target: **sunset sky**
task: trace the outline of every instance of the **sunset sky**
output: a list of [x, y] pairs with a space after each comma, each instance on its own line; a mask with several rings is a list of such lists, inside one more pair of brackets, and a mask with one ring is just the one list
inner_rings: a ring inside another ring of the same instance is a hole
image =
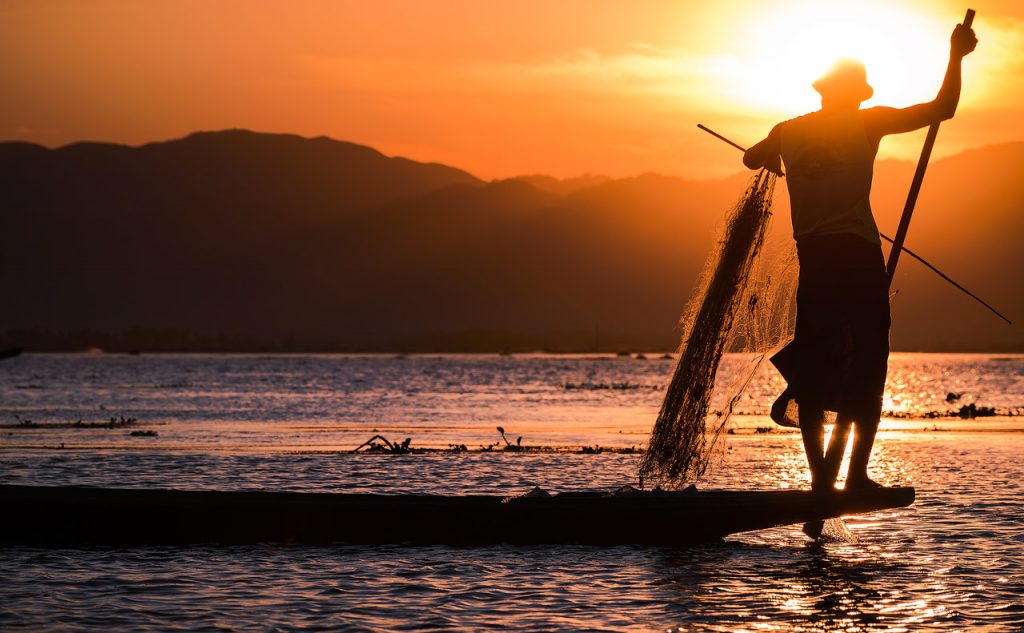
[[[0, 140], [28, 140], [53, 147], [82, 139], [135, 144], [178, 137], [193, 131], [236, 127], [349, 140], [415, 159], [453, 164], [486, 179], [541, 172], [563, 177], [592, 173], [625, 176], [651, 171], [697, 178], [720, 176], [740, 170], [739, 154], [695, 129], [699, 121], [746, 145], [760, 139], [774, 123], [818, 107], [810, 82], [839, 55], [865, 60], [876, 95], [867, 105], [908, 105], [933, 98], [945, 70], [949, 34], [968, 6], [947, 0], [841, 1], [720, 0], [716, 2], [563, 0], [496, 2], [476, 0], [341, 1], [333, 2], [4, 0], [0, 10]], [[939, 156], [977, 146], [1024, 139], [1024, 4], [1017, 0], [976, 0], [978, 50], [966, 59], [964, 96], [956, 120], [944, 125], [936, 151]], [[882, 156], [917, 157], [923, 133], [883, 142]]]

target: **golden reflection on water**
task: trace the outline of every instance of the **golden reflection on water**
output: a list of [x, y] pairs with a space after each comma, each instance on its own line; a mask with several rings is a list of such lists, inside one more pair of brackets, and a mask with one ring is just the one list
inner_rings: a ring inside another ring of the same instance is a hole
[[945, 590], [941, 571], [932, 576], [927, 589], [932, 601], [922, 598], [907, 599], [906, 595], [890, 588], [889, 574], [899, 574], [901, 565], [895, 555], [876, 546], [847, 545], [827, 548], [812, 543], [794, 568], [790, 587], [781, 591], [779, 595], [770, 597], [779, 610], [807, 623], [808, 631], [911, 631], [924, 622], [933, 622], [950, 616], [949, 609], [940, 604], [950, 597]]
[[[891, 580], [902, 575], [906, 563], [882, 548], [852, 544], [825, 547], [817, 544], [809, 544], [801, 548], [742, 546], [694, 554], [666, 553], [656, 567], [663, 577], [662, 583], [676, 602], [693, 607], [692, 617], [702, 624], [692, 629], [683, 624], [668, 630], [737, 631], [910, 631], [919, 629], [921, 623], [950, 617], [949, 610], [924, 598], [907, 596], [906, 588], [891, 587]], [[939, 600], [944, 593], [935, 582], [927, 590]], [[771, 559], [752, 565], [751, 561], [761, 556]], [[717, 612], [727, 617], [703, 619]]]
[[803, 616], [812, 622], [812, 630], [829, 631], [839, 630], [848, 631], [868, 630], [877, 623], [877, 603], [881, 596], [872, 574], [860, 565], [864, 558], [848, 551], [846, 557], [833, 556], [822, 548], [815, 548], [797, 565], [792, 579], [793, 585], [786, 596], [778, 603], [779, 608], [786, 612]]
[[770, 479], [777, 482], [779, 488], [806, 488], [810, 486], [810, 476], [805, 455], [802, 450], [801, 444], [797, 450], [774, 451], [768, 454], [772, 473]]

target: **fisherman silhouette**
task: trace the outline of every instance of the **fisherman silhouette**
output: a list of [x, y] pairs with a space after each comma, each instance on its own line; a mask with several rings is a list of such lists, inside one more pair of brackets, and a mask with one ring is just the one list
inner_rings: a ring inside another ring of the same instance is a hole
[[[856, 431], [845, 487], [850, 490], [878, 487], [868, 476], [867, 467], [880, 420], [889, 349], [888, 335], [890, 324], [888, 282], [878, 231], [869, 203], [874, 161], [882, 137], [912, 131], [954, 117], [961, 92], [961, 59], [975, 49], [977, 42], [973, 29], [960, 24], [952, 32], [949, 65], [942, 85], [934, 101], [899, 109], [886, 107], [860, 108], [873, 94], [863, 63], [842, 59], [812, 85], [821, 96], [821, 110], [776, 125], [766, 138], [745, 152], [743, 164], [752, 169], [766, 168], [780, 175], [785, 164], [791, 201], [792, 221], [800, 264], [795, 341], [772, 359], [789, 385], [772, 410], [772, 418], [783, 424], [789, 404], [794, 401], [814, 490], [831, 490], [835, 484], [851, 427]], [[825, 411], [836, 411], [836, 424], [827, 452], [824, 445]]]

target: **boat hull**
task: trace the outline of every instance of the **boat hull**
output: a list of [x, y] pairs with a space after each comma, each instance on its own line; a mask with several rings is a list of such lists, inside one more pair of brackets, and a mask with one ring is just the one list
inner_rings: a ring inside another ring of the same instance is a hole
[[298, 544], [359, 543], [441, 544], [471, 546], [497, 544], [675, 545], [715, 541], [729, 534], [910, 505], [914, 500], [914, 488], [900, 487], [853, 493], [818, 494], [805, 491], [707, 491], [684, 493], [653, 492], [624, 494], [580, 493], [505, 498], [497, 496], [388, 495], [246, 491], [241, 492], [22, 486], [0, 486], [0, 502], [6, 510], [0, 529], [0, 543], [51, 546], [86, 545], [231, 544], [268, 543]]

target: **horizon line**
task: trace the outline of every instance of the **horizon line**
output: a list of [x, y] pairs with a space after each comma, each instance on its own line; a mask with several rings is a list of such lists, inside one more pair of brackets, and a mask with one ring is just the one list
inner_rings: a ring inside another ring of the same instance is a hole
[[[422, 159], [399, 154], [388, 154], [372, 145], [356, 141], [336, 138], [323, 134], [308, 136], [295, 132], [277, 132], [238, 127], [215, 129], [197, 129], [179, 136], [133, 143], [109, 140], [81, 139], [58, 145], [47, 145], [40, 142], [16, 138], [0, 139], [0, 144], [25, 144], [43, 148], [52, 151], [58, 151], [79, 145], [106, 145], [140, 149], [148, 146], [182, 141], [196, 135], [241, 132], [264, 136], [290, 137], [308, 141], [326, 140], [331, 142], [356, 146], [371, 150], [388, 159], [406, 160], [424, 165], [437, 165], [462, 171], [484, 183], [491, 183], [535, 177], [546, 177], [562, 182], [586, 178], [606, 178], [613, 181], [634, 179], [646, 176], [658, 176], [696, 182], [721, 181], [732, 179], [751, 171], [743, 168], [723, 176], [696, 177], [678, 173], [669, 173], [651, 170], [635, 172], [629, 175], [615, 176], [604, 173], [589, 171], [578, 172], [574, 175], [560, 176], [542, 172], [522, 172], [517, 174], [487, 178], [481, 177], [468, 168], [459, 165], [432, 160]], [[1024, 144], [1024, 138], [977, 145], [937, 158], [936, 162], [988, 148]], [[916, 160], [889, 157], [876, 159], [876, 162], [914, 164]]]

